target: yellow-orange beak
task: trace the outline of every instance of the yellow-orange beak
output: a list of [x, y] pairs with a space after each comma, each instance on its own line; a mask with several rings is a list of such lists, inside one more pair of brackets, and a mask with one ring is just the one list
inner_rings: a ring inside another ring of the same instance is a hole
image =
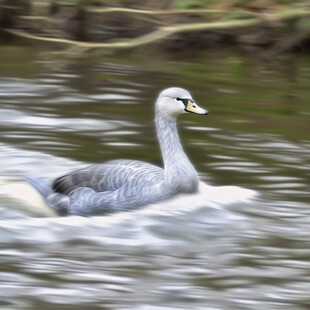
[[185, 107], [185, 111], [191, 113], [203, 115], [207, 115], [208, 113], [208, 111], [199, 107], [193, 100], [184, 99], [183, 102]]

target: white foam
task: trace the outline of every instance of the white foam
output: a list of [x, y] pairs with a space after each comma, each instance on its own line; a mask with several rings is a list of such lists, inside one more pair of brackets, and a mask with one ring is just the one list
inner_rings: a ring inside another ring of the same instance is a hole
[[[239, 202], [247, 202], [257, 195], [256, 191], [235, 186], [210, 186], [200, 181], [198, 193], [192, 194], [180, 194], [167, 200], [157, 203], [149, 205], [137, 211], [137, 212], [145, 214], [153, 213], [151, 214], [172, 215], [181, 212], [194, 210], [201, 207], [220, 208], [226, 205], [233, 204]], [[56, 215], [52, 209], [48, 207], [40, 195], [31, 185], [26, 182], [14, 182], [2, 178], [0, 181], [0, 195], [11, 201], [18, 209], [22, 208], [34, 215], [49, 216], [54, 216]]]

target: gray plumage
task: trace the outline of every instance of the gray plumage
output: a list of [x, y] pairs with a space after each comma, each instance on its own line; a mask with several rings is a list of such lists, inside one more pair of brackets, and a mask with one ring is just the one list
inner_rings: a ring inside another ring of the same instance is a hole
[[192, 193], [197, 190], [199, 180], [197, 172], [184, 152], [178, 136], [176, 121], [177, 115], [188, 112], [199, 114], [207, 114], [206, 110], [199, 108], [186, 89], [172, 87], [161, 92], [156, 102], [155, 109], [155, 120], [157, 133], [164, 164], [164, 169], [145, 162], [130, 160], [114, 160], [99, 164], [95, 164], [60, 177], [53, 181], [51, 185], [43, 180], [28, 178], [29, 182], [39, 191], [49, 206], [62, 215], [80, 215], [84, 216], [109, 213], [109, 212], [131, 210], [147, 204], [156, 202], [170, 197], [179, 193]]

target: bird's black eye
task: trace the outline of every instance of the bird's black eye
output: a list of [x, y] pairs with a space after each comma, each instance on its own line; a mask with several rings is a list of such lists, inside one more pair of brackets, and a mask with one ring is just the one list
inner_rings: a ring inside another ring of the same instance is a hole
[[179, 98], [176, 98], [177, 101], [181, 101], [181, 98], [177, 97]]

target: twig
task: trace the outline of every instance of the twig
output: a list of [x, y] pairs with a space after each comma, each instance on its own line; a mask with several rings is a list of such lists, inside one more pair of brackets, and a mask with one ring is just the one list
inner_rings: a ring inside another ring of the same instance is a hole
[[298, 45], [301, 42], [309, 35], [310, 31], [309, 28], [308, 30], [300, 30], [296, 32], [292, 33], [288, 35], [283, 39], [277, 42], [266, 52], [261, 54], [261, 56], [267, 58], [271, 58], [294, 47]]

